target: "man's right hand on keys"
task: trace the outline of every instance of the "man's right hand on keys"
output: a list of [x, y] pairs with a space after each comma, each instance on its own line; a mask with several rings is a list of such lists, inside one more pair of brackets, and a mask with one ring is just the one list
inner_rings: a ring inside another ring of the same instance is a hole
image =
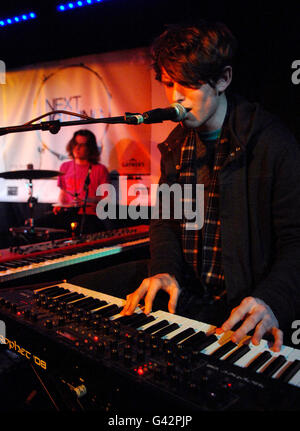
[[168, 311], [171, 313], [175, 313], [178, 298], [181, 292], [179, 285], [174, 276], [167, 273], [163, 273], [161, 274], [157, 274], [148, 278], [144, 279], [140, 286], [131, 294], [127, 295], [125, 304], [121, 314], [126, 315], [131, 315], [139, 304], [140, 300], [144, 298], [144, 302], [145, 306], [143, 310], [145, 314], [149, 314], [152, 310], [152, 305], [157, 292], [161, 289], [165, 291], [169, 294]]

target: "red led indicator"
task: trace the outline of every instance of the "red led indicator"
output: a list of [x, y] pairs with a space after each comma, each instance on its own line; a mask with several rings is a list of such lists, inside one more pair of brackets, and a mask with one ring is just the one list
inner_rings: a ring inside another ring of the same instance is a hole
[[137, 372], [140, 376], [144, 374], [144, 370], [142, 368], [138, 368]]
[[93, 339], [95, 342], [99, 341], [99, 337], [98, 336], [94, 336]]

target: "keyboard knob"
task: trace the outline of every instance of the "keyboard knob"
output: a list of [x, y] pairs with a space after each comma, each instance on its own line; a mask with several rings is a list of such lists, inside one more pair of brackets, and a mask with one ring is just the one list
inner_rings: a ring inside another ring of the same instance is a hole
[[112, 349], [111, 350], [111, 359], [114, 360], [118, 360], [119, 358], [119, 354], [118, 349], [114, 348]]
[[53, 327], [53, 322], [51, 320], [47, 319], [44, 323], [44, 326], [48, 329], [52, 329]]
[[145, 359], [145, 353], [144, 349], [139, 349], [137, 353], [137, 361], [139, 362], [143, 362]]
[[130, 366], [132, 365], [132, 358], [131, 354], [127, 353], [128, 354], [124, 354], [124, 362], [125, 366], [129, 367]]

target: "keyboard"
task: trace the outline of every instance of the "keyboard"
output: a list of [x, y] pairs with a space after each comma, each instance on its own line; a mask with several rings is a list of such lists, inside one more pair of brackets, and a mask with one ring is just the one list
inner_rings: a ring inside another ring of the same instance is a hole
[[269, 409], [297, 409], [300, 392], [300, 350], [284, 345], [280, 352], [273, 352], [265, 339], [255, 347], [248, 336], [237, 345], [231, 341], [231, 331], [217, 335], [213, 325], [159, 310], [146, 316], [139, 307], [131, 317], [120, 315], [125, 300], [69, 283], [60, 283], [36, 289], [9, 289], [1, 291], [0, 316], [7, 325], [6, 344], [15, 351], [17, 346], [28, 352], [31, 360], [34, 351], [44, 371], [55, 373], [63, 367], [61, 354], [71, 362], [80, 355], [81, 380], [87, 381], [85, 360], [101, 374], [102, 387], [114, 385], [124, 385], [122, 406], [131, 407], [127, 384], [135, 386], [137, 393], [154, 392], [157, 399], [175, 403], [182, 409], [208, 410]]
[[113, 230], [91, 235], [86, 235], [79, 239], [74, 239], [70, 238], [49, 242], [46, 244], [41, 243], [20, 248], [15, 252], [7, 250], [2, 250], [2, 258], [0, 255], [0, 284], [6, 282], [71, 266], [122, 253], [131, 249], [148, 246], [149, 242], [149, 226], [139, 226]]

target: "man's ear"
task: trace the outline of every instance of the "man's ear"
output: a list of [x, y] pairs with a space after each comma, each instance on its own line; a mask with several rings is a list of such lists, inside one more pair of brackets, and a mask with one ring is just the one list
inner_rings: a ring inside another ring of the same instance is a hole
[[230, 66], [226, 66], [223, 70], [221, 77], [219, 79], [216, 84], [216, 90], [218, 94], [222, 93], [227, 89], [230, 84], [232, 80], [232, 67]]

